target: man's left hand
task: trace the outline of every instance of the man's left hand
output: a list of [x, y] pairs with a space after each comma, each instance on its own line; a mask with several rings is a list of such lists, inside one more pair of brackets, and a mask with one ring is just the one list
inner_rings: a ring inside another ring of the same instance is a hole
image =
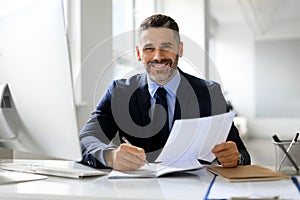
[[214, 153], [220, 163], [223, 167], [235, 167], [238, 165], [239, 153], [235, 142], [229, 141], [216, 145], [211, 152]]

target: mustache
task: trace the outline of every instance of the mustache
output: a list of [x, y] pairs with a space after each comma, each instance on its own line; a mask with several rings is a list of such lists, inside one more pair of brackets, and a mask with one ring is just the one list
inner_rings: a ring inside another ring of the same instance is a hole
[[147, 63], [148, 66], [155, 64], [169, 64], [170, 66], [171, 67], [173, 63], [174, 62], [170, 59], [163, 59], [159, 61], [158, 60], [154, 60]]

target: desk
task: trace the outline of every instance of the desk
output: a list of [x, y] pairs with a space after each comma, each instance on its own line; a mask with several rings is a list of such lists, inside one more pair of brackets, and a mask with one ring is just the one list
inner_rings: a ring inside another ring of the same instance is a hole
[[[118, 199], [127, 200], [184, 200], [200, 200], [205, 198], [208, 189], [215, 176], [203, 168], [198, 170], [156, 178], [117, 179], [108, 179], [107, 176], [103, 176], [90, 178], [78, 179], [65, 178], [50, 176], [46, 179], [42, 180], [0, 185], [0, 199], [5, 200], [90, 200], [103, 199], [114, 200]], [[221, 196], [231, 196], [238, 190], [244, 190], [243, 195], [247, 194], [247, 189], [253, 189], [253, 185], [248, 182], [242, 184], [238, 183], [233, 184], [226, 182], [222, 183], [222, 178], [217, 183], [213, 185]], [[39, 160], [25, 160], [32, 163], [43, 163], [47, 165], [53, 165], [62, 167], [83, 168], [88, 167], [77, 163], [69, 161]], [[272, 189], [271, 184], [279, 185], [274, 182], [261, 182], [257, 184], [263, 184], [260, 188], [267, 187]], [[295, 186], [292, 197], [287, 199], [300, 199], [300, 194], [298, 194]], [[291, 193], [291, 189], [288, 184], [284, 183], [288, 187], [283, 190], [277, 190], [285, 193]], [[257, 194], [254, 188], [252, 196]], [[290, 187], [294, 186], [290, 181]], [[18, 163], [18, 160], [13, 161]], [[272, 190], [271, 194], [275, 193]], [[23, 162], [24, 160], [19, 160]]]
[[[86, 199], [90, 200], [97, 199], [121, 199], [126, 200], [143, 199], [152, 200], [157, 199], [172, 200], [181, 199], [195, 200], [204, 199], [207, 190], [213, 177], [211, 173], [207, 172], [205, 168], [202, 169], [183, 174], [183, 173], [165, 177], [155, 178], [122, 179], [108, 179], [107, 176], [79, 179], [72, 179], [49, 176], [47, 179], [43, 180], [20, 183], [4, 185], [0, 185], [0, 199], [3, 200], [23, 199], [30, 200], [44, 200], [42, 199], [69, 200]], [[57, 161], [61, 165], [80, 167], [79, 164], [67, 161]], [[55, 163], [56, 161], [51, 161], [51, 163]]]

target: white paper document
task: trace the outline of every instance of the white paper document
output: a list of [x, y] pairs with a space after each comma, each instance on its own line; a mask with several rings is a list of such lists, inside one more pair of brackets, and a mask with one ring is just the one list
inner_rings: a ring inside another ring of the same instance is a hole
[[190, 119], [177, 120], [175, 121], [169, 137], [161, 153], [156, 161], [159, 162], [172, 162], [183, 159], [186, 160], [195, 159], [199, 159], [204, 160], [210, 162], [214, 160], [215, 156], [211, 151], [214, 147], [216, 145], [225, 141], [232, 125], [233, 119], [236, 113], [232, 112], [228, 112], [228, 113], [212, 116], [200, 118]]

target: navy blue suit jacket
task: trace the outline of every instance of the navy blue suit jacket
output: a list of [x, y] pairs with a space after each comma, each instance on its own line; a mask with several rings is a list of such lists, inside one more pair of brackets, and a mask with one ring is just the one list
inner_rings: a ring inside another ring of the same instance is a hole
[[[95, 111], [91, 114], [90, 118], [81, 131], [80, 135], [83, 157], [82, 163], [91, 165], [94, 167], [105, 167], [99, 161], [100, 151], [110, 147], [109, 143], [118, 133], [120, 138], [124, 135], [132, 144], [144, 149], [147, 154], [148, 161], [154, 161], [163, 146], [151, 142], [155, 136], [151, 131], [151, 121], [149, 113], [150, 106], [150, 96], [147, 84], [146, 73], [142, 73], [134, 76], [128, 79], [115, 80], [110, 85], [106, 93], [101, 99], [97, 106]], [[203, 117], [224, 113], [228, 111], [226, 102], [220, 88], [219, 84], [212, 81], [203, 80], [190, 75], [179, 70], [181, 79], [176, 95], [177, 100], [175, 106], [174, 120], [179, 119], [185, 119]], [[241, 155], [244, 157], [244, 164], [250, 164], [250, 157], [239, 135], [238, 131], [234, 125], [232, 125], [227, 140], [235, 142]]]

